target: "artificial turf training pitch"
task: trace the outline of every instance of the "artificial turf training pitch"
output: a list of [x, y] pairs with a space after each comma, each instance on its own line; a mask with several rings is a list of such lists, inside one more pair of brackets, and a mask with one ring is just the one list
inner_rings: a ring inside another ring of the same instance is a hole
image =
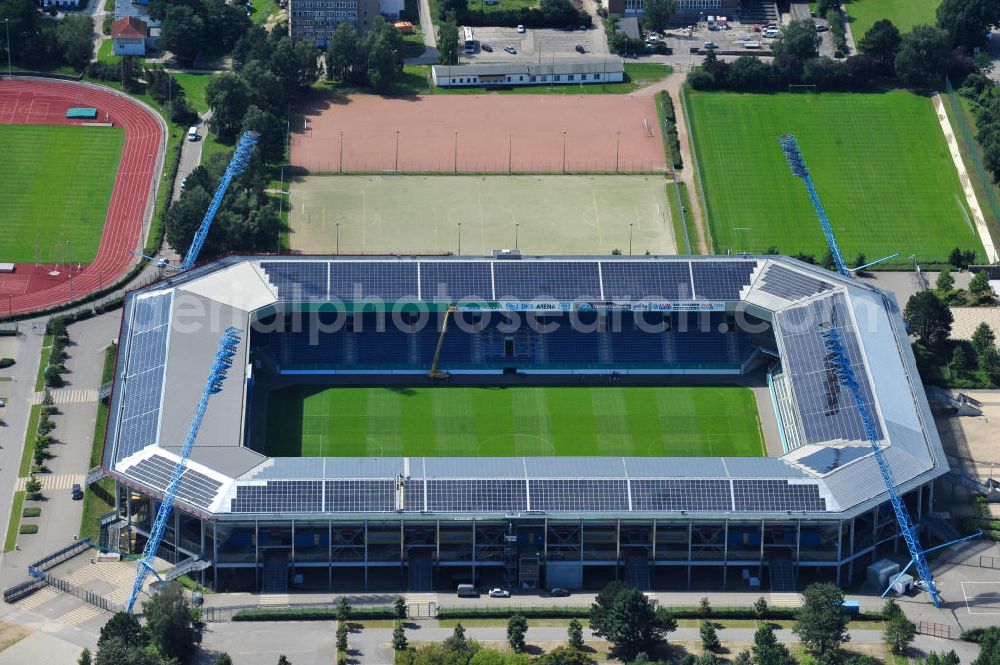
[[43, 263], [89, 263], [96, 256], [124, 143], [124, 131], [119, 128], [32, 125], [0, 125], [0, 262], [33, 263], [36, 259]]
[[296, 386], [273, 391], [268, 398], [265, 453], [274, 457], [498, 456], [761, 456], [765, 454], [754, 396], [747, 387], [507, 387], [335, 388]]
[[908, 265], [912, 254], [922, 263], [944, 263], [951, 248], [975, 249], [983, 259], [983, 248], [975, 232], [955, 168], [930, 100], [901, 90], [881, 94], [821, 93], [763, 95], [695, 92], [688, 97], [692, 125], [716, 252], [762, 252], [772, 248], [783, 254], [807, 253], [821, 259], [828, 249], [803, 181], [792, 176], [778, 140], [786, 132], [795, 136], [844, 255], [851, 266], [859, 252], [871, 260], [899, 252], [901, 256], [886, 265]]

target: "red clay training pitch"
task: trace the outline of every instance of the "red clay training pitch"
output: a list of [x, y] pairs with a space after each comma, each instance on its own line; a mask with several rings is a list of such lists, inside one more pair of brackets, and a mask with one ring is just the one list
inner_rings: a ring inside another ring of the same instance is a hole
[[[143, 105], [113, 91], [79, 83], [17, 79], [0, 81], [0, 124], [79, 124], [86, 121], [65, 119], [68, 107], [93, 107], [99, 110], [95, 122], [109, 122], [124, 129], [125, 141], [97, 254], [93, 262], [79, 268], [72, 266], [72, 299], [76, 300], [114, 282], [126, 272], [135, 259], [128, 250], [139, 248], [145, 214], [156, 174], [158, 156], [165, 138], [163, 126], [154, 113]], [[46, 309], [70, 301], [70, 280], [64, 265], [54, 277], [48, 274], [53, 267], [18, 263], [14, 273], [0, 278], [0, 316]]]
[[340, 95], [319, 97], [297, 111], [291, 119], [291, 163], [312, 173], [374, 173], [393, 172], [416, 173], [610, 173], [662, 172], [667, 168], [654, 98], [619, 95], [451, 95], [390, 98], [371, 95]]

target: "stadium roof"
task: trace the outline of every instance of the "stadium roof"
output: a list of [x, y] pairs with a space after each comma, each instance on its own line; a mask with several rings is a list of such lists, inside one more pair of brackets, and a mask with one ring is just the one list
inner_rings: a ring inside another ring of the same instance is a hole
[[900, 489], [904, 492], [948, 471], [895, 299], [868, 285], [785, 257], [335, 257], [227, 258], [129, 294], [125, 302], [115, 382], [102, 466], [122, 483], [161, 496], [176, 462], [223, 328], [234, 326], [246, 332], [256, 316], [283, 308], [351, 307], [353, 302], [422, 303], [476, 310], [556, 311], [628, 309], [634, 311], [743, 311], [771, 322], [789, 395], [785, 419], [795, 424], [798, 447], [780, 458], [518, 457], [494, 458], [270, 458], [243, 446], [250, 369], [245, 333], [223, 390], [212, 397], [181, 484], [178, 500], [184, 510], [219, 519], [322, 513], [353, 517], [391, 513], [410, 516], [459, 515], [725, 516], [842, 517], [868, 509], [885, 498], [885, 489], [852, 399], [832, 387], [819, 325], [835, 323], [876, 421], [884, 452]]

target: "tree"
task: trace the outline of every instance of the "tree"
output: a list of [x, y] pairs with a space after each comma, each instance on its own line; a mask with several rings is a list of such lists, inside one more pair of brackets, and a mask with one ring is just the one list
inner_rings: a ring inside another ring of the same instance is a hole
[[205, 27], [204, 19], [195, 13], [192, 7], [182, 4], [172, 4], [167, 6], [161, 26], [160, 46], [168, 50], [183, 64], [189, 66], [193, 64], [204, 43]]
[[895, 61], [901, 42], [901, 36], [897, 27], [889, 19], [880, 19], [873, 24], [864, 35], [858, 44], [860, 51], [874, 59], [884, 70], [893, 71]]
[[867, 655], [857, 655], [843, 661], [842, 665], [883, 665], [883, 661], [875, 657]]
[[508, 642], [514, 652], [519, 653], [523, 652], [525, 648], [525, 638], [528, 628], [527, 620], [522, 614], [514, 614], [509, 619], [507, 625], [507, 636]]
[[806, 649], [814, 654], [836, 653], [844, 642], [848, 641], [850, 637], [846, 630], [848, 618], [843, 611], [844, 596], [842, 590], [832, 583], [818, 583], [808, 586], [803, 593], [803, 604], [796, 616], [793, 632], [798, 635]]
[[[206, 190], [199, 186], [188, 186], [181, 195], [180, 199], [170, 206], [166, 213], [167, 221], [167, 238], [172, 247], [181, 248], [185, 253], [198, 228], [211, 201], [211, 197]], [[209, 234], [209, 239], [218, 238], [221, 230], [213, 227]], [[210, 255], [214, 253], [207, 246], [205, 254]]]
[[347, 622], [350, 618], [352, 608], [347, 597], [345, 596], [339, 596], [337, 603], [337, 610], [336, 617], [339, 622]]
[[146, 622], [145, 626], [153, 642], [163, 655], [183, 663], [189, 660], [194, 648], [194, 632], [192, 618], [192, 608], [179, 582], [171, 582], [162, 587], [143, 604], [143, 612]]
[[996, 349], [996, 338], [994, 333], [990, 327], [986, 322], [981, 322], [974, 331], [971, 338], [971, 343], [977, 354], [981, 356], [989, 349]]
[[612, 645], [613, 657], [625, 661], [631, 660], [641, 653], [648, 654], [662, 643], [666, 634], [676, 628], [676, 623], [665, 609], [654, 610], [648, 598], [634, 587], [616, 581], [608, 584], [598, 595], [590, 610], [590, 625], [595, 635], [607, 639]]
[[592, 665], [593, 661], [588, 655], [574, 648], [565, 646], [553, 649], [534, 661], [535, 665]]
[[753, 607], [755, 618], [759, 621], [766, 618], [769, 610], [766, 599], [762, 596], [760, 597], [754, 602]]
[[82, 69], [93, 59], [94, 25], [92, 17], [81, 14], [66, 15], [63, 20], [58, 23], [56, 30], [56, 38], [62, 53], [63, 59], [71, 66], [78, 69]]
[[393, 606], [394, 610], [394, 614], [397, 619], [403, 619], [407, 618], [407, 607], [405, 599], [402, 597], [397, 597], [395, 601]]
[[213, 665], [233, 665], [233, 662], [231, 658], [228, 653], [223, 652], [213, 661]]
[[904, 654], [912, 642], [916, 634], [916, 626], [906, 616], [894, 599], [888, 599], [883, 608], [882, 613], [885, 623], [883, 634], [885, 643], [891, 649], [894, 654]]
[[961, 373], [969, 368], [969, 360], [968, 355], [962, 345], [956, 345], [952, 354], [950, 365], [952, 372]]
[[753, 659], [750, 650], [744, 650], [739, 652], [733, 661], [732, 660], [733, 665], [754, 665]]
[[911, 332], [916, 335], [921, 342], [929, 347], [938, 347], [947, 339], [950, 334], [953, 316], [946, 304], [932, 291], [921, 291], [910, 297], [904, 309], [903, 317]]
[[84, 649], [78, 658], [77, 665], [91, 665], [92, 661], [91, 653], [88, 648], [84, 648]]
[[990, 627], [985, 630], [980, 641], [980, 655], [970, 665], [1000, 665], [1000, 628], [996, 627]]
[[[267, 63], [259, 60], [252, 60], [246, 64], [240, 72], [240, 76], [246, 85], [249, 96], [248, 103], [256, 106], [277, 116], [284, 116], [287, 109], [287, 97], [282, 83], [278, 78], [268, 67]], [[284, 135], [284, 127], [280, 133]]]
[[975, 273], [971, 279], [968, 287], [970, 294], [980, 299], [991, 297], [992, 293], [989, 283], [989, 276], [985, 271], [981, 271]]
[[711, 616], [712, 612], [710, 601], [708, 597], [702, 597], [699, 602], [699, 617], [706, 618]]
[[953, 649], [947, 653], [939, 654], [935, 652], [929, 652], [926, 658], [921, 662], [925, 665], [959, 665], [961, 661]]
[[979, 357], [978, 361], [979, 369], [986, 374], [991, 381], [996, 382], [1000, 377], [1000, 355], [995, 348], [987, 348]]
[[349, 628], [347, 622], [338, 620], [338, 623], [336, 631], [336, 646], [338, 651], [346, 652], [348, 647], [348, 638]]
[[810, 20], [793, 21], [783, 28], [780, 35], [775, 41], [772, 48], [775, 55], [789, 54], [804, 62], [818, 55], [818, 47], [820, 43], [820, 38], [816, 32], [814, 22]]
[[[459, 58], [459, 48], [458, 27], [454, 20], [448, 20], [441, 23], [439, 27], [439, 34], [437, 40], [437, 45], [439, 61], [444, 65], [454, 65], [458, 64]], [[465, 0], [461, 2], [465, 5]]]
[[721, 643], [718, 637], [715, 623], [709, 620], [701, 620], [699, 630], [702, 647], [705, 651], [714, 653], [721, 649]]
[[397, 53], [387, 39], [380, 34], [376, 34], [371, 42], [368, 54], [367, 66], [368, 84], [373, 90], [380, 91], [387, 89], [394, 81], [397, 69]]
[[569, 623], [567, 630], [568, 646], [575, 649], [583, 649], [584, 644], [582, 624], [578, 620], [574, 618]]
[[903, 84], [912, 87], [922, 87], [937, 84], [943, 77], [950, 61], [951, 45], [948, 34], [944, 31], [928, 25], [917, 25], [908, 33], [903, 36], [894, 62], [895, 74]]
[[290, 660], [289, 662], [288, 658], [283, 654], [281, 654], [277, 662], [277, 665], [292, 665]]
[[643, 4], [644, 17], [643, 22], [648, 29], [659, 32], [665, 29], [668, 25], [670, 20], [676, 9], [676, 0], [645, 0]]
[[265, 161], [280, 161], [284, 158], [285, 138], [285, 126], [271, 113], [261, 109], [254, 105], [250, 105], [243, 117], [241, 131], [255, 131], [261, 134], [256, 147]]
[[722, 665], [726, 662], [718, 655], [713, 652], [705, 652], [698, 656], [695, 662], [695, 665]]
[[359, 71], [364, 69], [364, 60], [361, 53], [361, 39], [354, 25], [343, 21], [334, 30], [326, 55], [327, 78], [351, 84], [358, 84], [362, 74], [366, 79], [366, 72]]
[[144, 646], [147, 640], [135, 615], [123, 612], [118, 612], [111, 617], [100, 630], [98, 642], [99, 647], [103, 643], [113, 639], [118, 639], [128, 646]]
[[796, 662], [785, 645], [778, 642], [772, 627], [768, 624], [764, 624], [755, 632], [754, 641], [752, 647], [753, 661], [754, 665], [795, 665]]
[[212, 111], [212, 116], [209, 122], [210, 128], [221, 138], [225, 140], [233, 140], [240, 128], [249, 103], [250, 92], [242, 78], [236, 74], [229, 72], [224, 72], [211, 78], [206, 88], [205, 97], [208, 104]]
[[31, 475], [25, 484], [25, 490], [27, 494], [27, 498], [30, 500], [40, 500], [43, 496], [41, 491], [42, 489], [42, 483], [33, 475]]
[[970, 49], [984, 45], [991, 25], [1000, 23], [1000, 3], [995, 0], [943, 0], [937, 9], [937, 25], [949, 34], [951, 41], [957, 46], [963, 46]]
[[397, 651], [406, 650], [408, 643], [405, 631], [405, 626], [402, 620], [396, 619], [392, 637], [392, 648]]
[[946, 296], [953, 290], [955, 282], [953, 277], [951, 275], [950, 269], [944, 268], [939, 274], [935, 282], [935, 288], [942, 296]]
[[465, 630], [461, 623], [457, 623], [453, 630], [453, 634], [444, 641], [443, 645], [446, 651], [455, 652], [467, 652], [469, 649], [469, 644], [465, 636]]

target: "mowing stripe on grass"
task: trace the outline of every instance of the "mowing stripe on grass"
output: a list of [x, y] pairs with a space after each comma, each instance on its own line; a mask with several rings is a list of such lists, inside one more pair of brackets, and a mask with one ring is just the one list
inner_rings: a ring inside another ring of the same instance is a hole
[[23, 491], [19, 491], [14, 494], [5, 541], [4, 552], [9, 552], [14, 550], [16, 546], [16, 540], [20, 524], [21, 513], [26, 493]]
[[620, 456], [695, 456], [714, 455], [761, 456], [764, 452], [755, 399], [750, 389], [732, 386], [706, 387], [669, 387], [345, 388], [296, 386], [273, 391], [269, 397], [265, 453], [274, 456]]
[[893, 265], [906, 265], [913, 254], [923, 263], [944, 263], [953, 246], [984, 253], [979, 239], [965, 222], [965, 211], [955, 204], [955, 193], [961, 195], [961, 186], [930, 100], [901, 90], [883, 94], [826, 93], [768, 95], [690, 92], [689, 97], [692, 130], [703, 177], [707, 211], [717, 252], [761, 252], [773, 247], [786, 254], [801, 252], [821, 258], [828, 249], [804, 185], [791, 175], [777, 138], [783, 133], [795, 134], [846, 258], [851, 262], [862, 252], [869, 260], [900, 252]]

